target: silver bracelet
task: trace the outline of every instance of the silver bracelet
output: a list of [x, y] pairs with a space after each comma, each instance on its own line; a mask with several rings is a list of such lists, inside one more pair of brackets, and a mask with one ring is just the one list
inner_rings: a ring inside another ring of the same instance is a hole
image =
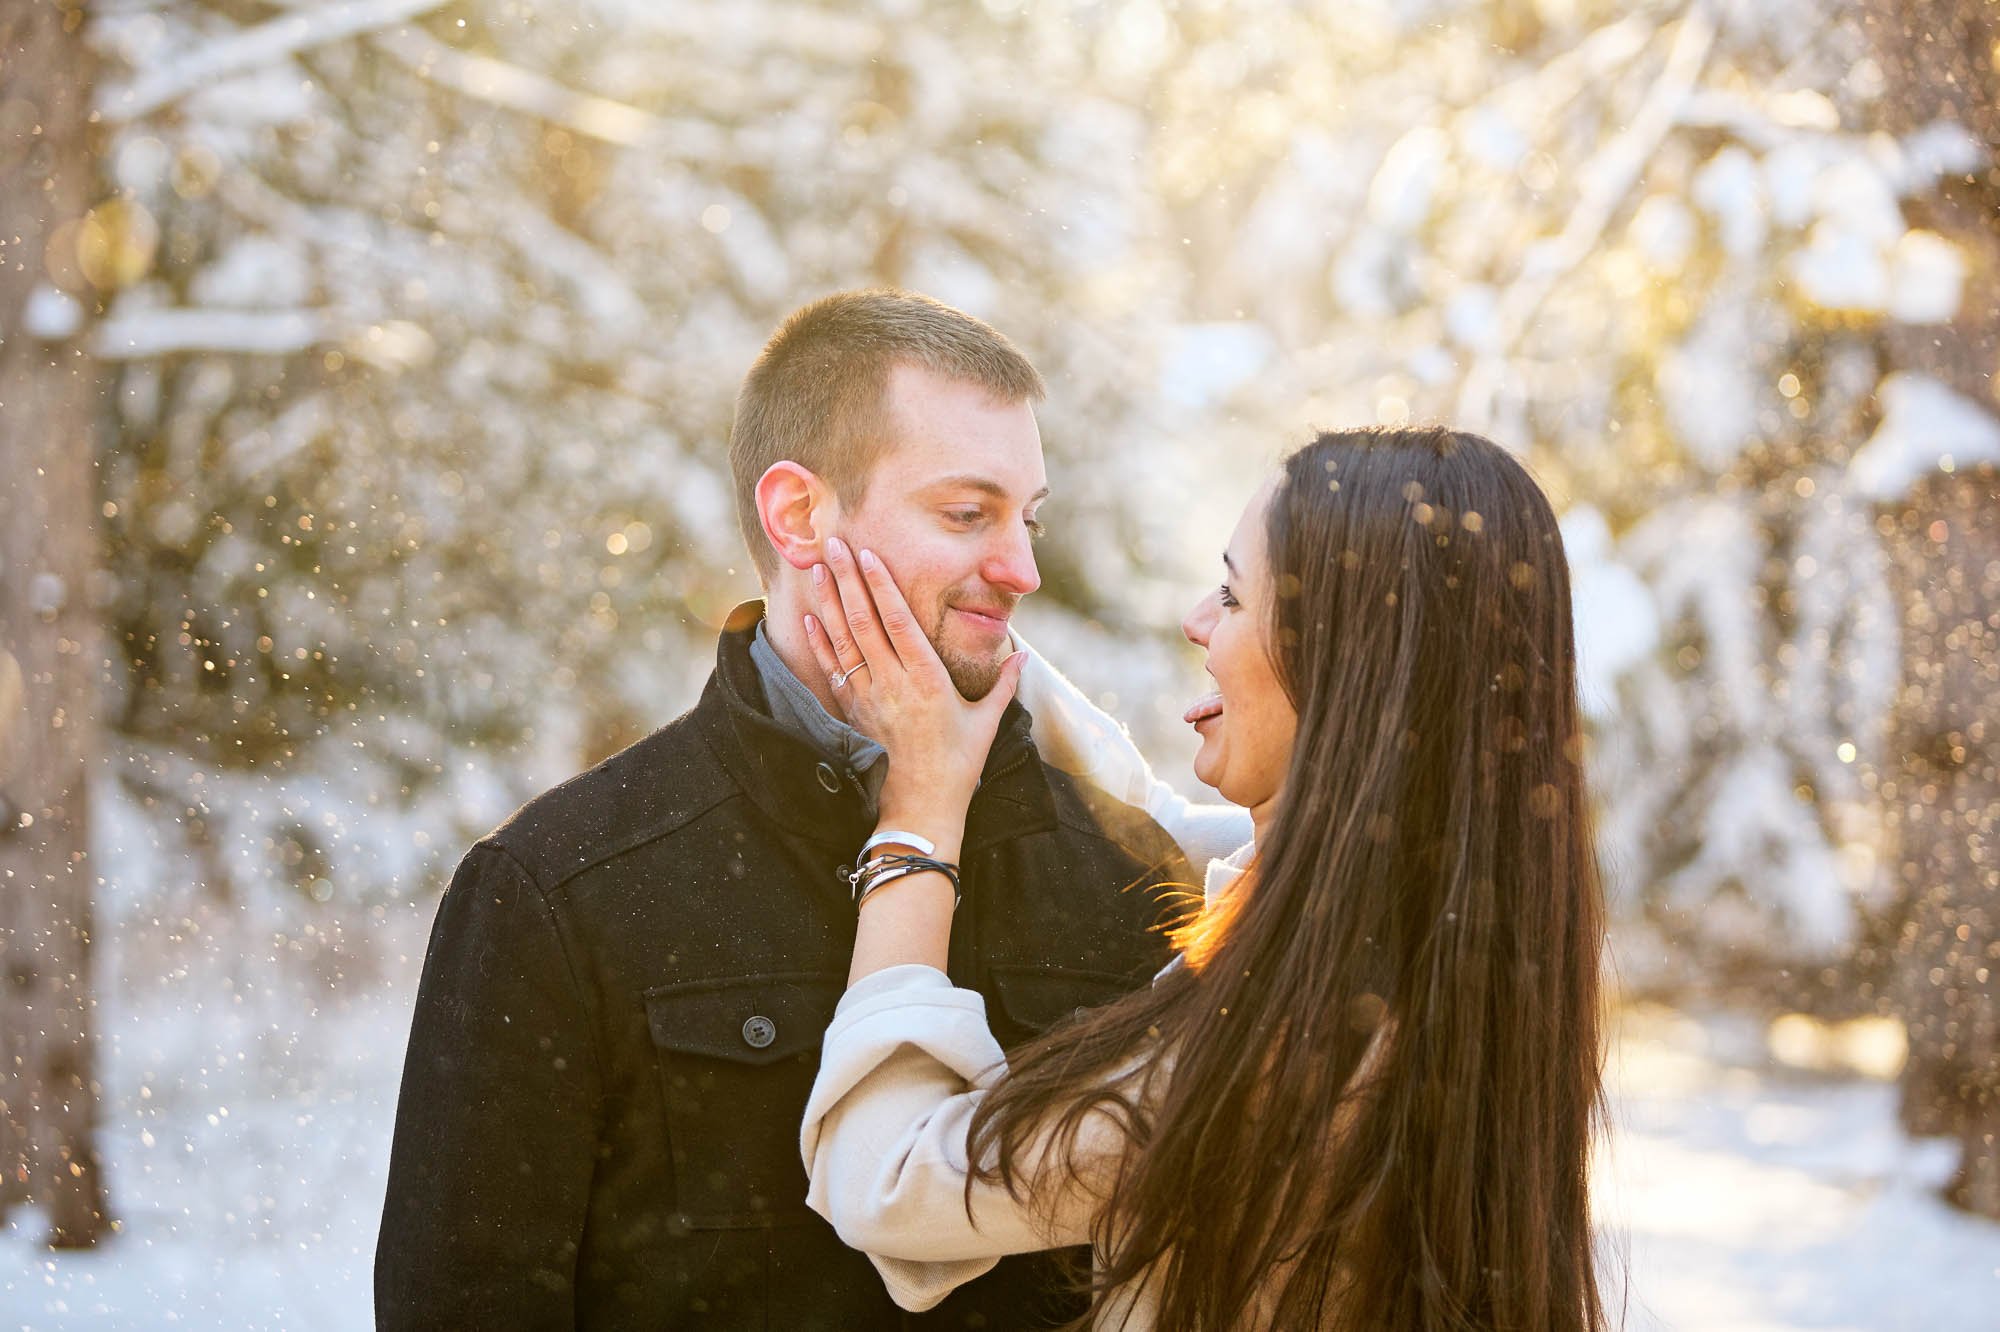
[[926, 857], [897, 855], [889, 855], [874, 859], [854, 869], [848, 877], [854, 891], [854, 902], [857, 912], [868, 894], [887, 883], [910, 874], [922, 872], [939, 872], [950, 882], [954, 895], [954, 910], [962, 903], [962, 896], [958, 866]]
[[859, 858], [865, 860], [871, 850], [881, 845], [892, 844], [909, 846], [921, 856], [930, 857], [935, 855], [936, 847], [934, 842], [910, 831], [884, 830], [871, 835], [863, 844]]

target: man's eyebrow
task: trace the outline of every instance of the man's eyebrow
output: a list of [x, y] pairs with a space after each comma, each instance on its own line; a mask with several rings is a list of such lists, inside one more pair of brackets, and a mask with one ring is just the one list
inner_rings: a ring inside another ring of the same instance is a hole
[[[993, 479], [973, 474], [962, 474], [943, 478], [924, 488], [926, 492], [953, 490], [973, 490], [1002, 501], [1010, 497], [1006, 487]], [[1044, 486], [1028, 498], [1027, 503], [1032, 504], [1045, 500], [1051, 492], [1049, 487]]]

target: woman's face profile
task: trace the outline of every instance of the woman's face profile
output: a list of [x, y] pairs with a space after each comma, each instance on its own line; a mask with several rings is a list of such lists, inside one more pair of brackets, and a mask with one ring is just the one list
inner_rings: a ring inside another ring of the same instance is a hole
[[1269, 645], [1273, 583], [1266, 550], [1265, 511], [1280, 481], [1267, 481], [1245, 508], [1225, 551], [1222, 583], [1191, 610], [1181, 623], [1185, 637], [1207, 651], [1206, 669], [1216, 682], [1216, 691], [1196, 702], [1185, 714], [1203, 740], [1194, 760], [1195, 775], [1231, 802], [1249, 808], [1260, 823], [1267, 817], [1282, 787], [1297, 726], [1297, 715], [1276, 673]]

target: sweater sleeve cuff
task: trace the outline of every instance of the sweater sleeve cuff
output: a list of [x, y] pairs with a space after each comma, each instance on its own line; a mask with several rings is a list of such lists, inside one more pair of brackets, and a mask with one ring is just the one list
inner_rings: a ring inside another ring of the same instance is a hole
[[850, 1084], [902, 1046], [916, 1047], [970, 1083], [1004, 1061], [1004, 1054], [988, 1026], [983, 995], [954, 986], [942, 971], [920, 964], [904, 964], [873, 973], [850, 987], [839, 1003], [823, 1039], [821, 1085], [829, 1083], [829, 1073]]
[[954, 990], [952, 982], [941, 970], [924, 964], [908, 963], [889, 967], [873, 972], [850, 985], [836, 1006], [836, 1019], [843, 1013], [875, 1003], [885, 994], [923, 994]]

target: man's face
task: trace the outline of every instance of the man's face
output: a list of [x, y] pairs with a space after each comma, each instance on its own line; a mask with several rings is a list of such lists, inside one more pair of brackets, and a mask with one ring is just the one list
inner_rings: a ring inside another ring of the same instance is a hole
[[875, 466], [859, 504], [842, 516], [841, 535], [857, 549], [867, 547], [883, 559], [962, 695], [975, 700], [989, 693], [1010, 650], [1007, 623], [1018, 600], [1040, 586], [1031, 540], [1038, 527], [1034, 517], [1048, 490], [1038, 428], [1028, 403], [996, 403], [982, 387], [940, 377], [913, 365], [893, 368], [886, 389], [886, 416], [892, 432], [889, 448]]

